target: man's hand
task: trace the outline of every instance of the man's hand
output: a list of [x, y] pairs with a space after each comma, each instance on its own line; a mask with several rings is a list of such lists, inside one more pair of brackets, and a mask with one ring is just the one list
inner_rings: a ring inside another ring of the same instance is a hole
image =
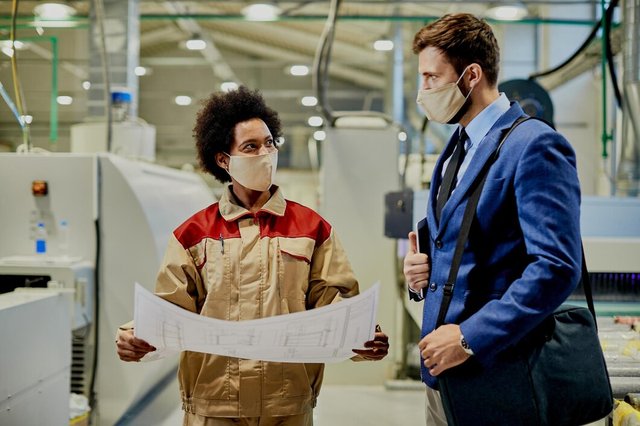
[[389, 348], [388, 337], [385, 333], [383, 333], [377, 324], [375, 334], [373, 340], [365, 342], [364, 346], [370, 349], [353, 349], [353, 352], [363, 357], [364, 359], [377, 361], [383, 359], [388, 353]]
[[417, 252], [417, 236], [415, 232], [409, 232], [409, 241], [410, 245], [409, 250], [404, 260], [404, 266], [403, 270], [406, 282], [409, 287], [417, 293], [421, 292], [423, 288], [427, 287], [429, 282], [430, 274], [429, 258], [426, 254]]
[[453, 324], [446, 324], [439, 327], [424, 337], [418, 344], [425, 366], [429, 371], [432, 376], [437, 376], [443, 372], [462, 363], [472, 356], [465, 352], [460, 343], [460, 339], [461, 333], [459, 325]]
[[138, 362], [145, 355], [156, 350], [156, 348], [152, 346], [145, 341], [134, 336], [134, 329], [119, 329], [116, 338], [117, 354], [122, 361], [132, 362]]

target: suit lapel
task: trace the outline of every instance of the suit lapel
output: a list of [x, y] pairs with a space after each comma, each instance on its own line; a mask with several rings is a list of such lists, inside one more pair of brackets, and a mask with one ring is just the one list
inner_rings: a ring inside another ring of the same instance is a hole
[[524, 113], [518, 104], [514, 102], [508, 111], [503, 114], [494, 125], [480, 143], [463, 176], [452, 195], [443, 208], [441, 215], [440, 226], [434, 229], [444, 230], [446, 224], [461, 201], [467, 198], [467, 194], [472, 184], [484, 166], [490, 159], [497, 147], [504, 132], [510, 128], [517, 118], [524, 114]]

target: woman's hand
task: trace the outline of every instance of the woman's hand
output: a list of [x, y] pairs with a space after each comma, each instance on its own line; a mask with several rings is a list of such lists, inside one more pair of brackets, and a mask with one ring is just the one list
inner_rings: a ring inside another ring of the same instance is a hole
[[369, 349], [353, 349], [353, 352], [359, 355], [367, 360], [372, 360], [377, 361], [383, 359], [388, 353], [389, 348], [388, 337], [385, 333], [382, 332], [380, 326], [376, 324], [376, 331], [373, 340], [365, 342], [364, 346]]
[[152, 346], [145, 341], [134, 336], [134, 329], [118, 329], [116, 338], [117, 354], [122, 361], [133, 362], [137, 362], [148, 353], [156, 350], [156, 348]]

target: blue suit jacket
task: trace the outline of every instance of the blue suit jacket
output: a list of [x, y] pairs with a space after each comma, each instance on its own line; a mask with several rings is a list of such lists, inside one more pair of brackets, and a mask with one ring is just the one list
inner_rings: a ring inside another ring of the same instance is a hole
[[[463, 335], [480, 363], [489, 364], [497, 353], [516, 343], [562, 303], [575, 288], [580, 278], [582, 257], [579, 224], [580, 192], [574, 151], [567, 140], [547, 125], [537, 120], [529, 120], [518, 126], [505, 142], [496, 161], [490, 168], [476, 212], [476, 216], [464, 253], [445, 322], [459, 324]], [[510, 109], [501, 116], [481, 142], [468, 168], [442, 211], [440, 223], [435, 220], [436, 195], [441, 182], [443, 161], [451, 155], [455, 142], [451, 139], [437, 162], [432, 179], [425, 229], [420, 232], [430, 241], [420, 241], [421, 250], [429, 255], [431, 263], [430, 285], [425, 290], [422, 337], [434, 330], [443, 295], [443, 285], [447, 279], [471, 184], [498, 145], [501, 137], [524, 112], [517, 103], [512, 103]], [[422, 365], [422, 378], [430, 387], [437, 387], [437, 382]]]

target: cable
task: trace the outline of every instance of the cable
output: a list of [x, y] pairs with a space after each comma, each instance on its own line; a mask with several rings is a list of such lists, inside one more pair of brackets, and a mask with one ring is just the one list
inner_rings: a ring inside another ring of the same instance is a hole
[[93, 412], [96, 412], [95, 407], [96, 397], [95, 386], [96, 380], [98, 359], [100, 330], [100, 304], [100, 284], [99, 264], [100, 256], [100, 227], [99, 218], [94, 219], [94, 226], [96, 238], [96, 249], [94, 271], [94, 316], [95, 320], [94, 325], [94, 349], [91, 374], [88, 392], [89, 404]]
[[609, 7], [605, 13], [605, 20], [606, 28], [604, 32], [605, 33], [606, 51], [606, 58], [611, 80], [614, 93], [619, 108], [623, 109], [623, 99], [618, 82], [612, 50], [611, 41], [611, 33], [610, 29], [613, 21], [613, 12], [619, 1], [620, 0], [613, 0]]
[[18, 0], [13, 0], [12, 5], [12, 12], [10, 38], [12, 51], [11, 60], [10, 58], [14, 91], [17, 109], [19, 114], [19, 122], [21, 123], [22, 133], [22, 141], [27, 147], [29, 152], [31, 149], [31, 141], [28, 123], [24, 119], [26, 112], [26, 104], [24, 98], [21, 84], [19, 78], [17, 60], [17, 50], [15, 46], [18, 8]]
[[313, 81], [318, 100], [318, 107], [329, 123], [333, 123], [334, 119], [333, 113], [328, 103], [327, 97], [328, 83], [328, 72], [330, 61], [330, 55], [335, 33], [335, 24], [340, 3], [340, 0], [332, 0], [327, 18], [314, 59], [314, 77]]
[[[533, 80], [537, 78], [549, 75], [558, 71], [569, 64], [572, 61], [584, 50], [587, 48], [587, 47], [595, 37], [602, 24], [602, 20], [599, 20], [594, 26], [591, 31], [586, 40], [582, 44], [570, 57], [560, 64], [548, 70], [543, 71], [535, 73], [529, 75], [529, 79]], [[613, 15], [613, 10], [617, 4], [619, 0], [613, 0], [609, 7], [606, 11], [605, 16], [608, 14]]]

